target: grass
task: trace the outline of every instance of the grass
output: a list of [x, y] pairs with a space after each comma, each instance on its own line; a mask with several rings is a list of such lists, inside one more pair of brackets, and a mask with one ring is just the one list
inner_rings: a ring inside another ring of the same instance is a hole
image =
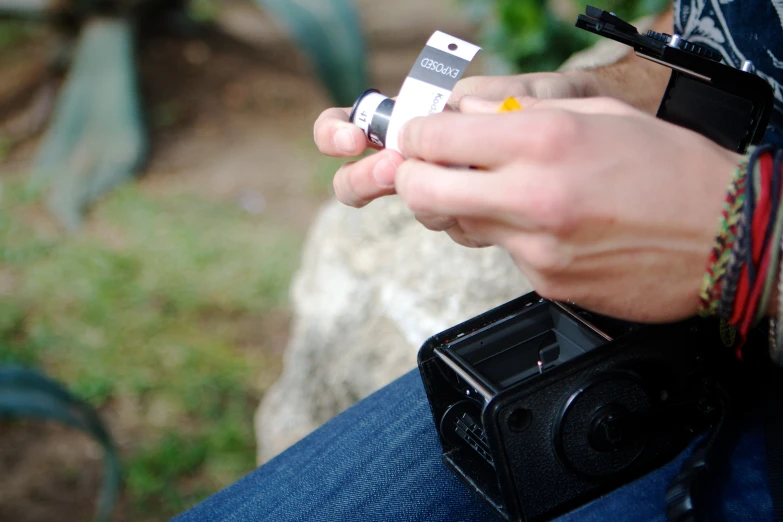
[[115, 435], [122, 434], [122, 452], [126, 474], [125, 494], [134, 519], [161, 520], [183, 510], [255, 468], [255, 444], [251, 417], [265, 388], [279, 370], [279, 357], [266, 350], [258, 325], [285, 312], [290, 277], [297, 265], [301, 235], [273, 226], [233, 205], [210, 202], [195, 196], [157, 197], [134, 183], [114, 192], [94, 210], [89, 230], [67, 239], [48, 228], [22, 186], [12, 181], [3, 185], [0, 206], [0, 364], [12, 362], [38, 366], [102, 411]]
[[22, 41], [31, 34], [35, 26], [35, 22], [28, 20], [4, 19], [0, 19], [0, 51], [7, 50], [11, 48]]

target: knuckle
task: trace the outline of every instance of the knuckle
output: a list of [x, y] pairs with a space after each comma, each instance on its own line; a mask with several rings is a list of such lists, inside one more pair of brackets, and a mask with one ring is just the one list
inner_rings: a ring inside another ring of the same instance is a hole
[[628, 114], [633, 112], [633, 108], [629, 105], [615, 98], [605, 96], [597, 98], [596, 102], [599, 108], [604, 112], [620, 114]]
[[424, 213], [428, 212], [433, 201], [430, 188], [415, 179], [411, 179], [408, 183], [407, 189], [405, 193], [405, 198], [408, 208], [414, 213]]
[[564, 247], [560, 241], [555, 237], [551, 235], [539, 235], [527, 239], [525, 243], [524, 256], [526, 263], [541, 276], [550, 276], [561, 272], [569, 265], [571, 260]]
[[333, 176], [332, 183], [333, 189], [335, 196], [338, 200], [344, 204], [349, 204], [349, 201], [345, 192], [344, 188], [344, 183], [341, 171], [339, 171]]
[[567, 286], [559, 282], [555, 279], [546, 277], [535, 278], [535, 282], [531, 280], [531, 284], [537, 293], [542, 297], [546, 299], [558, 301], [564, 301], [570, 298]]
[[471, 76], [473, 77], [462, 78], [456, 83], [452, 92], [452, 99], [459, 99], [466, 95], [469, 96], [473, 95], [479, 91], [482, 84], [487, 82], [487, 77], [481, 76]]
[[316, 126], [314, 129], [314, 141], [317, 148], [319, 152], [326, 155], [329, 151], [327, 144], [328, 144], [327, 138], [324, 138], [325, 130]]
[[455, 219], [443, 216], [438, 216], [430, 214], [423, 214], [419, 213], [415, 215], [415, 217], [419, 223], [429, 230], [434, 231], [446, 231], [453, 227], [456, 223]]
[[535, 148], [538, 155], [541, 160], [554, 160], [561, 156], [564, 148], [570, 147], [580, 138], [581, 126], [580, 119], [574, 114], [563, 111], [549, 113], [546, 119], [542, 120], [536, 131]]
[[333, 179], [333, 187], [336, 198], [344, 204], [352, 207], [359, 208], [365, 206], [367, 203], [360, 195], [356, 187], [354, 172], [345, 165], [336, 174]]
[[443, 126], [434, 117], [428, 121], [421, 121], [415, 126], [416, 132], [410, 134], [411, 139], [416, 141], [408, 144], [413, 150], [417, 151], [423, 155], [429, 156], [443, 149], [445, 143], [446, 137]]
[[565, 235], [574, 229], [577, 223], [576, 201], [574, 195], [574, 189], [567, 183], [559, 179], [553, 172], [547, 180], [546, 184], [536, 191], [530, 191], [524, 195], [526, 200], [524, 204], [539, 225], [547, 232], [558, 235]]
[[330, 135], [328, 121], [327, 111], [323, 111], [317, 119], [313, 127], [313, 136], [316, 146], [321, 153], [327, 152], [330, 143]]

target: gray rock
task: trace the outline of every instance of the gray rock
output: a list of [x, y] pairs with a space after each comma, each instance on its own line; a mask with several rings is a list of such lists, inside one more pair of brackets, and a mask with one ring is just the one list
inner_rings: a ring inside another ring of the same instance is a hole
[[416, 355], [420, 346], [431, 335], [528, 291], [530, 287], [507, 254], [498, 248], [470, 249], [457, 245], [445, 235], [427, 230], [416, 221], [398, 197], [377, 200], [361, 210], [352, 209], [334, 201], [326, 205], [314, 223], [307, 240], [301, 266], [292, 285], [292, 303], [294, 315], [290, 340], [285, 352], [283, 374], [266, 395], [256, 414], [259, 462], [264, 462], [289, 446], [335, 415], [416, 366]]

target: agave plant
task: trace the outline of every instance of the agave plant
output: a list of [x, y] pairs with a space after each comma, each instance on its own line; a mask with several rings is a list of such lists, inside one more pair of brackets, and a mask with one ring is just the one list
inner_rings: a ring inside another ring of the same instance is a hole
[[[52, 23], [73, 40], [68, 74], [59, 94], [51, 120], [32, 166], [31, 187], [44, 198], [51, 213], [68, 230], [78, 229], [88, 206], [108, 191], [139, 173], [148, 154], [147, 133], [144, 124], [144, 108], [137, 84], [135, 54], [137, 38], [143, 37], [145, 26], [186, 16], [187, 0], [0, 0], [0, 16], [32, 18]], [[349, 105], [365, 87], [367, 80], [364, 40], [357, 12], [351, 0], [249, 0], [267, 12], [283, 26], [308, 57], [317, 76], [324, 85], [336, 104]]]
[[102, 448], [104, 453], [103, 483], [95, 509], [95, 520], [101, 522], [109, 520], [114, 507], [121, 482], [121, 468], [112, 437], [105, 427], [96, 411], [91, 407], [71, 394], [66, 388], [42, 374], [27, 368], [15, 366], [0, 367], [0, 418], [18, 419], [23, 418], [31, 418], [56, 421], [82, 431], [95, 440]]

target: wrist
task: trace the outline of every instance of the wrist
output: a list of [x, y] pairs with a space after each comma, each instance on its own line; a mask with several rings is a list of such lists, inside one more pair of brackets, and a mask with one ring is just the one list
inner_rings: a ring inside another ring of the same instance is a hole
[[571, 71], [564, 73], [572, 78], [573, 82], [582, 93], [584, 97], [608, 97], [616, 99], [650, 114], [656, 114], [670, 77], [671, 70], [666, 67], [638, 57], [634, 53], [629, 53], [618, 61], [612, 64], [596, 68]]
[[571, 84], [576, 97], [583, 98], [599, 97], [608, 96], [609, 89], [604, 86], [600, 74], [597, 69], [584, 69], [580, 70], [575, 70], [567, 71], [563, 73], [569, 80]]

